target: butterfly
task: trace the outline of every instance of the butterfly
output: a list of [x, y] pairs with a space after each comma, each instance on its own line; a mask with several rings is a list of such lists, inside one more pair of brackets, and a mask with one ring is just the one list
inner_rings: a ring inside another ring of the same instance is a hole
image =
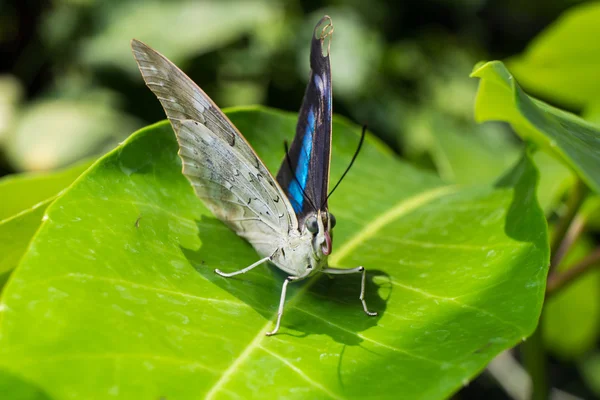
[[310, 58], [311, 73], [301, 108], [295, 136], [275, 179], [243, 136], [208, 96], [186, 75], [168, 59], [138, 40], [131, 41], [133, 54], [146, 84], [159, 99], [177, 137], [184, 174], [194, 188], [196, 194], [213, 214], [254, 247], [262, 259], [242, 269], [231, 273], [214, 270], [219, 276], [230, 277], [245, 273], [266, 262], [270, 262], [289, 275], [283, 282], [276, 324], [273, 330], [265, 334], [273, 335], [280, 329], [288, 283], [301, 280], [320, 272], [328, 274], [362, 274], [359, 297], [366, 315], [378, 315], [368, 310], [364, 297], [366, 272], [362, 266], [351, 269], [329, 268], [327, 259], [332, 250], [332, 230], [336, 223], [335, 217], [328, 211], [328, 195], [332, 124], [332, 89], [329, 53], [333, 25], [330, 16], [324, 16], [315, 27], [311, 43]]

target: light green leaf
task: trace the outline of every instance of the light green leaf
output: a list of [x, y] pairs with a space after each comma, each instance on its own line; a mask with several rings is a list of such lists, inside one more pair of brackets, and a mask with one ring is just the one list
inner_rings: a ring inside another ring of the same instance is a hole
[[536, 151], [532, 158], [540, 174], [540, 178], [537, 193], [538, 201], [545, 212], [547, 216], [556, 210], [562, 203], [563, 197], [575, 183], [576, 176], [572, 171], [558, 160], [546, 152]]
[[600, 231], [600, 196], [588, 196], [582, 207], [581, 213], [585, 221], [587, 227], [593, 230]]
[[510, 138], [502, 127], [491, 124], [481, 125], [460, 123], [455, 119], [434, 111], [423, 110], [412, 115], [413, 122], [404, 137], [408, 149], [426, 151], [430, 156], [438, 172], [444, 181], [451, 183], [470, 184], [488, 183], [494, 181], [518, 160], [522, 151], [518, 143]]
[[509, 122], [515, 130], [524, 140], [533, 142], [550, 152], [572, 168], [593, 190], [600, 193], [600, 128], [574, 115], [561, 110], [528, 96], [519, 86], [504, 64], [498, 61], [492, 61], [476, 67], [471, 76], [481, 78], [476, 102], [475, 115], [477, 121], [499, 120]]
[[[55, 398], [205, 398], [395, 398], [428, 399], [445, 398], [479, 373], [494, 356], [533, 332], [542, 306], [549, 255], [545, 219], [535, 199], [536, 170], [526, 157], [496, 185], [468, 187], [444, 186], [439, 179], [400, 162], [389, 150], [369, 137], [354, 167], [329, 203], [338, 220], [330, 265], [348, 268], [363, 265], [369, 270], [366, 298], [371, 308], [381, 314], [375, 318], [364, 315], [358, 299], [359, 276], [330, 279], [322, 276], [290, 286], [280, 335], [265, 337], [276, 315], [283, 274], [268, 266], [231, 280], [214, 274], [215, 267], [232, 272], [257, 260], [251, 247], [209, 214], [180, 172], [176, 142], [168, 124], [162, 123], [137, 132], [121, 146], [97, 163], [46, 211], [48, 215], [1, 299], [0, 371]], [[273, 171], [282, 160], [281, 143], [295, 132], [295, 115], [250, 109], [228, 112], [230, 116]], [[339, 177], [355, 150], [359, 129], [335, 119], [331, 180]]]
[[[404, 137], [404, 149], [410, 152], [411, 158], [422, 157], [422, 153], [428, 154], [440, 176], [448, 183], [475, 184], [483, 184], [493, 181], [518, 159], [524, 146], [509, 136], [507, 131], [495, 123], [476, 125], [461, 123], [438, 112], [421, 110], [421, 112], [414, 112], [408, 119], [408, 125]], [[536, 152], [532, 158], [541, 174], [537, 194], [539, 203], [548, 215], [555, 210], [561, 198], [575, 180], [570, 170], [554, 158], [543, 152]]]
[[600, 37], [600, 2], [588, 2], [572, 8], [566, 12], [555, 22], [547, 28], [530, 43], [524, 53], [507, 61], [508, 66], [522, 85], [529, 90], [542, 96], [559, 101], [569, 106], [582, 108], [592, 102], [600, 102], [600, 81], [597, 74], [600, 69], [600, 43], [596, 38]]
[[114, 107], [89, 100], [59, 99], [48, 99], [32, 104], [23, 112], [6, 141], [7, 156], [15, 168], [28, 171], [39, 171], [56, 169], [101, 152], [113, 147], [130, 132], [139, 126], [138, 121], [115, 110]]
[[0, 290], [26, 250], [28, 244], [42, 222], [42, 217], [48, 205], [89, 166], [91, 162], [84, 162], [64, 170], [51, 173], [32, 173], [8, 176], [0, 180], [0, 226], [0, 286]]
[[105, 25], [102, 31], [84, 43], [82, 57], [89, 63], [95, 65], [114, 65], [124, 70], [138, 75], [138, 69], [132, 60], [129, 42], [134, 38], [143, 41], [162, 52], [176, 64], [180, 65], [183, 59], [216, 49], [252, 31], [262, 24], [268, 24], [279, 16], [280, 8], [277, 3], [263, 0], [238, 0], [184, 1], [170, 2], [151, 0], [121, 2], [109, 8], [104, 16]]
[[21, 258], [26, 251], [28, 245], [31, 239], [41, 224], [46, 207], [52, 202], [51, 198], [11, 218], [0, 221], [0, 249], [2, 256], [0, 259], [0, 292], [11, 274], [18, 264]]

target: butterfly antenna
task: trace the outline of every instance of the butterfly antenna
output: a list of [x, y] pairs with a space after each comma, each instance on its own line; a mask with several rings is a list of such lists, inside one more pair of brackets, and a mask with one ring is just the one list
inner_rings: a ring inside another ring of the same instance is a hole
[[285, 156], [291, 173], [295, 181], [302, 192], [303, 196], [308, 202], [316, 213], [317, 209], [314, 204], [311, 200], [307, 195], [299, 181], [296, 176], [296, 174], [293, 168], [291, 160], [288, 151], [288, 145], [287, 141], [284, 141]]
[[349, 171], [357, 157], [361, 149], [366, 133], [367, 125], [363, 125], [361, 136], [359, 143], [355, 152], [349, 164], [344, 172], [334, 187], [329, 193], [326, 198], [323, 204], [325, 204], [329, 198], [337, 188], [344, 178]]

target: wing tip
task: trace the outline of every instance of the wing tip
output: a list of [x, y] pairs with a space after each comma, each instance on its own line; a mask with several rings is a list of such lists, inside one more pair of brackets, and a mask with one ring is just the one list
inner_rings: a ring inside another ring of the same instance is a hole
[[138, 39], [132, 38], [130, 41], [130, 46], [132, 50], [141, 50], [148, 51], [146, 50], [150, 47], [146, 45], [146, 44], [139, 40]]
[[[317, 23], [315, 26], [314, 31], [314, 35], [316, 38], [320, 38], [322, 40], [327, 36], [328, 36], [332, 34], [334, 29], [333, 27], [333, 23], [332, 19], [329, 15], [325, 14]], [[321, 28], [321, 32], [320, 35], [317, 35], [318, 31], [319, 33], [319, 28]], [[323, 25], [326, 21], [328, 23], [324, 25]]]

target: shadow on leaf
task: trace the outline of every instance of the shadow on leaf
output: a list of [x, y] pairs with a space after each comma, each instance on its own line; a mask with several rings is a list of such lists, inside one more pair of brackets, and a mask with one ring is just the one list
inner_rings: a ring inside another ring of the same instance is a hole
[[[376, 270], [368, 270], [365, 297], [370, 309], [379, 313], [376, 317], [367, 316], [363, 311], [359, 298], [361, 274], [330, 276], [322, 274], [289, 285], [280, 334], [303, 336], [314, 334], [326, 334], [337, 342], [348, 345], [359, 345], [363, 340], [356, 334], [376, 325], [379, 318], [385, 310], [386, 300], [377, 295], [379, 286], [373, 282], [374, 276], [388, 276], [384, 272]], [[183, 253], [190, 263], [203, 277], [247, 304], [268, 320], [275, 321], [283, 282], [287, 274], [269, 263], [258, 267], [248, 273], [230, 278], [220, 277], [214, 271], [216, 267], [227, 272], [239, 270], [256, 261], [259, 257], [251, 246], [217, 219], [203, 216], [196, 224], [202, 245], [198, 250], [181, 248]], [[291, 333], [285, 329], [300, 331]]]
[[16, 400], [49, 400], [52, 398], [40, 388], [34, 384], [14, 374], [9, 372], [4, 369], [0, 369], [0, 393], [3, 393], [2, 398], [8, 398]]
[[529, 227], [533, 225], [537, 221], [544, 218], [543, 212], [539, 206], [537, 201], [536, 192], [539, 176], [538, 170], [531, 160], [530, 150], [529, 149], [524, 152], [522, 157], [516, 164], [516, 165], [497, 181], [495, 186], [498, 188], [513, 189], [514, 193], [509, 209], [506, 216], [505, 231], [508, 236], [518, 241], [535, 243], [543, 248], [546, 240], [545, 235], [540, 236], [540, 232], [532, 231]]

